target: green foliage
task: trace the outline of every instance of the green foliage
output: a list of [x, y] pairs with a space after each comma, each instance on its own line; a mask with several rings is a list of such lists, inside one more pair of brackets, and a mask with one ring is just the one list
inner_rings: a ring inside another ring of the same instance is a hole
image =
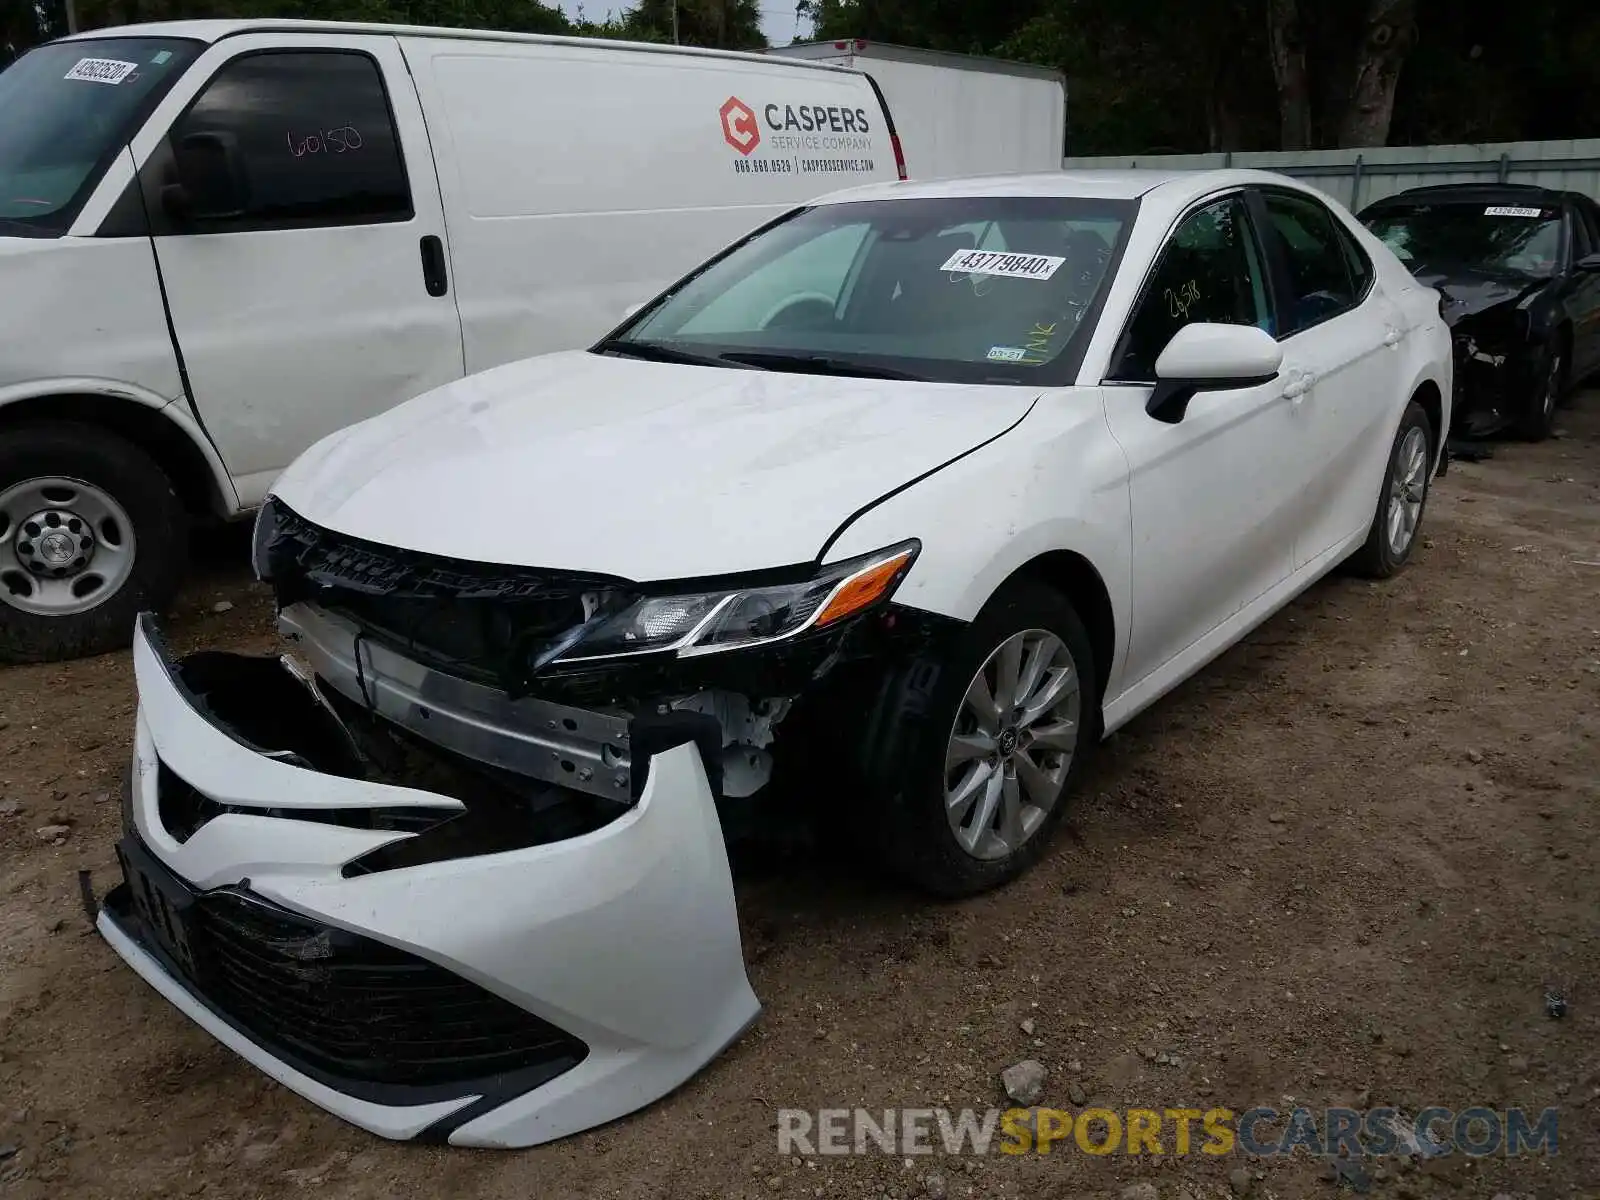
[[[927, 48], [1001, 56], [1063, 69], [1069, 79], [1070, 151], [1076, 154], [1141, 154], [1218, 149], [1278, 149], [1278, 98], [1268, 50], [1268, 0], [986, 0], [808, 0], [818, 39], [860, 37]], [[1600, 136], [1600, 4], [1593, 0], [1543, 0], [1529, 5], [1461, 5], [1458, 0], [1416, 0], [1416, 42], [1401, 70], [1388, 141], [1410, 143]], [[1313, 138], [1318, 145], [1334, 145], [1349, 100], [1363, 24], [1373, 0], [1299, 0], [1311, 78]]]

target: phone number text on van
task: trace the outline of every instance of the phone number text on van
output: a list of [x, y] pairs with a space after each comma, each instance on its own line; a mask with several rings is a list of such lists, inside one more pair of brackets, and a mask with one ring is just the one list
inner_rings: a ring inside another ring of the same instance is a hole
[[780, 158], [770, 159], [737, 159], [733, 161], [734, 173], [795, 173], [795, 165], [792, 159]]

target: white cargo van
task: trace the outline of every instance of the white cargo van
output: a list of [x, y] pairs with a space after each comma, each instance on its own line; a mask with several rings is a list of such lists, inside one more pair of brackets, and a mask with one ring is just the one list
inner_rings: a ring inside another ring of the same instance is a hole
[[35, 48], [0, 74], [0, 661], [57, 659], [127, 644], [136, 610], [166, 605], [180, 580], [190, 520], [250, 512], [285, 465], [318, 438], [455, 378], [529, 355], [587, 344], [717, 249], [813, 196], [850, 183], [905, 177], [887, 106], [866, 74], [757, 55], [510, 34], [297, 22], [201, 21], [102, 30]]
[[768, 55], [863, 70], [875, 80], [897, 120], [899, 136], [918, 181], [1001, 174], [1052, 172], [1060, 169], [1066, 152], [1067, 90], [1061, 71], [1015, 61], [899, 46], [862, 37], [772, 47]]

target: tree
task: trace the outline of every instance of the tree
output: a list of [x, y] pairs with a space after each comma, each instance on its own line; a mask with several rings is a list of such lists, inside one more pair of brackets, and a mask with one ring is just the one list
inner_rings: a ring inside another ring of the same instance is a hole
[[[761, 29], [761, 12], [758, 0], [676, 0], [677, 41], [681, 44], [724, 49], [755, 49], [765, 47], [768, 43]], [[625, 11], [620, 17], [597, 24], [580, 23], [577, 31], [585, 35], [667, 43], [672, 42], [674, 29], [673, 0], [641, 0], [637, 7]]]
[[[1260, 143], [1300, 150], [1322, 144], [1381, 145], [1388, 131], [1402, 68], [1417, 38], [1416, 0], [1072, 0], [1018, 0], [1009, 4], [972, 4], [954, 0], [812, 0], [809, 7], [821, 38], [859, 36], [934, 48], [1011, 56], [1058, 67], [1068, 74], [1074, 113], [1089, 113], [1073, 120], [1075, 150], [1123, 149], [1134, 127], [1146, 130], [1140, 149], [1169, 144], [1230, 150]], [[1261, 120], [1265, 100], [1276, 121]]]

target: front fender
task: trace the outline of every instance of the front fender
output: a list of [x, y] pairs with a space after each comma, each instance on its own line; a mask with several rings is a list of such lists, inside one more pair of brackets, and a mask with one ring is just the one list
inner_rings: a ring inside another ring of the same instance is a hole
[[1128, 542], [1131, 517], [1125, 454], [1110, 436], [1097, 391], [1069, 389], [1044, 394], [1032, 412], [1006, 435], [858, 516], [833, 544], [829, 559], [851, 557], [912, 537], [922, 540], [922, 552], [895, 596], [895, 602], [969, 622], [1011, 576], [1044, 554], [1067, 550], [1086, 558], [1101, 576], [1111, 602], [1117, 642], [1106, 694], [1114, 696], [1126, 648], [1131, 582]]
[[0, 425], [24, 412], [30, 417], [58, 418], [95, 424], [99, 415], [120, 405], [136, 405], [144, 419], [168, 422], [179, 430], [206, 465], [225, 517], [235, 515], [242, 509], [231, 476], [205, 431], [196, 421], [184, 398], [167, 398], [147, 388], [121, 380], [88, 376], [32, 379], [0, 386]]

